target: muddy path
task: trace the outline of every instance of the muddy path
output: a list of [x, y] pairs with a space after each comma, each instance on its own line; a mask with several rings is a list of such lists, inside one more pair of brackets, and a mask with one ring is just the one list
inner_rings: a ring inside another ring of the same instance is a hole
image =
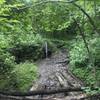
[[[50, 57], [37, 62], [37, 64], [39, 71], [39, 78], [34, 84], [32, 88], [30, 89], [31, 91], [36, 90], [42, 89], [46, 90], [47, 88], [47, 90], [67, 87], [82, 87], [84, 85], [81, 80], [80, 80], [73, 75], [69, 70], [69, 66], [70, 67], [68, 63], [69, 63], [69, 60], [67, 51], [61, 50], [63, 51], [57, 51], [56, 53], [52, 54], [52, 56]], [[66, 93], [53, 95], [49, 96], [35, 96], [34, 98], [38, 100], [53, 100], [55, 98], [56, 98], [55, 100], [73, 100], [73, 98], [77, 98], [80, 97], [81, 93], [82, 92], [69, 92], [71, 93]], [[74, 99], [77, 100], [79, 99]], [[48, 98], [50, 99], [47, 99]]]

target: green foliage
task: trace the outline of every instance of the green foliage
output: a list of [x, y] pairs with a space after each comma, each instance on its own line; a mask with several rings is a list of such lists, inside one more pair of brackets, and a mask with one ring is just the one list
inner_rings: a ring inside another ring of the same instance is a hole
[[81, 40], [75, 40], [77, 41], [74, 40], [72, 47], [70, 51], [70, 62], [72, 66], [81, 67], [86, 67], [88, 62], [88, 54], [83, 41]]
[[12, 90], [16, 90], [17, 88], [16, 82], [16, 78], [15, 74], [13, 74], [12, 72], [9, 74], [6, 73], [6, 75], [2, 74], [1, 76], [0, 74], [0, 90], [8, 90], [6, 91]]
[[[100, 38], [95, 35], [91, 35], [95, 33], [93, 29], [90, 24], [90, 22], [86, 16], [76, 7], [72, 4], [71, 3], [65, 4], [65, 0], [61, 0], [61, 2], [56, 1], [52, 2], [44, 3], [38, 5], [34, 5], [36, 4], [43, 1], [44, 0], [0, 0], [0, 89], [12, 89], [17, 88], [21, 90], [27, 90], [32, 81], [32, 80], [36, 79], [36, 74], [37, 70], [35, 65], [31, 63], [27, 62], [15, 66], [15, 62], [16, 58], [17, 57], [19, 52], [20, 57], [17, 60], [22, 57], [23, 61], [29, 60], [30, 61], [35, 59], [36, 61], [42, 55], [43, 57], [44, 53], [43, 48], [45, 47], [44, 42], [45, 44], [45, 40], [49, 44], [49, 48], [53, 50], [55, 45], [59, 46], [59, 47], [63, 45], [63, 43], [57, 42], [53, 43], [49, 40], [56, 39], [58, 41], [62, 39], [67, 41], [68, 47], [66, 47], [70, 49], [70, 63], [71, 69], [75, 75], [76, 74], [79, 77], [83, 79], [88, 85], [93, 85], [95, 82], [100, 80], [100, 72], [98, 69], [100, 65]], [[99, 7], [100, 3], [99, 0], [76, 0], [76, 4], [77, 4], [87, 12], [96, 25], [96, 27], [99, 31], [100, 22], [98, 21], [100, 16], [100, 11]], [[87, 50], [81, 37], [76, 37], [77, 35], [79, 36], [79, 32], [75, 22], [73, 19], [74, 17], [78, 23], [79, 23], [80, 27], [85, 34], [90, 50], [93, 60], [92, 65], [95, 65], [91, 67], [90, 68], [91, 63], [90, 65], [89, 56]], [[96, 80], [94, 77], [91, 69], [96, 67]], [[13, 50], [9, 53], [9, 48], [13, 48]], [[43, 38], [45, 37], [46, 39]]]
[[[78, 38], [77, 40], [73, 40], [72, 45], [72, 47], [70, 51], [70, 56], [71, 64], [75, 65], [73, 66], [78, 66], [82, 67], [82, 66], [86, 67], [86, 64], [87, 64], [88, 64], [89, 60], [89, 55], [85, 46], [84, 42]], [[96, 37], [92, 39], [89, 39], [89, 43], [88, 41], [89, 46], [88, 44], [92, 57], [93, 56], [94, 61], [95, 59], [94, 64], [95, 62], [97, 66], [99, 63], [100, 57], [100, 51], [99, 53], [100, 47], [100, 38], [98, 37]], [[98, 64], [96, 63], [97, 61], [98, 63]], [[83, 65], [81, 64], [85, 64], [85, 65]]]
[[0, 74], [6, 74], [11, 73], [9, 72], [13, 69], [14, 61], [14, 57], [9, 54], [10, 53], [0, 52], [0, 72], [1, 70]]
[[82, 87], [82, 88], [88, 95], [92, 95], [100, 93], [100, 88], [98, 87], [92, 88], [94, 87]]
[[0, 49], [6, 48], [9, 47], [9, 40], [4, 34], [0, 34]]
[[12, 56], [10, 56], [12, 55], [5, 50], [10, 46], [9, 40], [5, 35], [1, 34], [0, 37], [0, 74], [6, 74], [10, 73], [13, 68], [14, 63], [14, 59], [16, 59]]
[[18, 40], [16, 43], [16, 45], [19, 41], [20, 44], [37, 44], [35, 45], [43, 44], [45, 40], [42, 38], [40, 34], [35, 34], [33, 33], [27, 34], [24, 33], [20, 35], [20, 38], [18, 35], [17, 39], [18, 37], [17, 41]]
[[32, 84], [33, 80], [36, 80], [37, 76], [37, 68], [35, 64], [28, 62], [24, 62], [26, 63], [22, 63], [20, 64], [15, 66], [15, 68], [13, 72], [14, 73], [16, 74], [16, 78], [17, 82], [18, 90], [25, 91], [27, 91], [30, 87]]
[[[96, 81], [92, 71], [91, 70], [93, 69], [87, 68], [79, 68], [73, 67], [72, 72], [78, 77], [84, 81], [86, 85], [91, 86], [93, 86], [94, 85]], [[100, 75], [98, 73], [95, 74]], [[99, 79], [99, 76], [98, 77]]]
[[14, 57], [9, 54], [9, 53], [5, 51], [0, 48], [0, 89], [3, 90], [9, 90], [10, 89], [11, 90], [15, 88], [14, 84], [15, 80], [15, 77], [13, 76], [15, 76], [12, 72], [14, 68], [15, 62], [14, 61]]
[[69, 5], [56, 2], [52, 2], [44, 4], [43, 4], [39, 6], [36, 6], [32, 9], [34, 9], [32, 13], [33, 13], [33, 19], [32, 21], [36, 23], [33, 28], [34, 30], [42, 32], [46, 31], [48, 32], [52, 32], [56, 30], [61, 30], [68, 27], [72, 22], [72, 19], [71, 21], [69, 14], [70, 16], [69, 9], [70, 6]]
[[15, 61], [18, 63], [23, 62], [26, 60], [31, 60], [35, 61], [40, 58], [42, 58], [43, 54], [43, 46], [40, 46], [43, 44], [18, 44], [16, 45], [12, 48], [10, 48], [10, 53], [15, 57]]
[[[86, 46], [85, 48], [83, 41], [79, 41], [81, 40], [75, 42], [75, 39], [74, 42], [70, 51], [70, 65], [72, 72], [80, 78], [84, 80], [85, 81], [87, 85], [94, 85], [95, 83], [100, 81], [100, 70], [97, 69], [99, 69], [100, 61], [99, 63], [100, 59], [100, 51], [99, 53], [100, 47], [100, 38], [98, 37], [93, 38], [95, 39], [90, 39], [89, 44], [89, 46], [93, 59], [94, 62], [92, 62], [94, 66], [91, 67], [90, 68], [90, 64], [89, 59], [90, 59], [88, 54], [86, 50]], [[97, 71], [93, 72], [93, 69], [91, 68], [95, 67], [95, 70]], [[95, 73], [95, 77], [94, 75]]]
[[[9, 90], [10, 89], [11, 90], [15, 88], [15, 83], [14, 85], [15, 81], [16, 83], [15, 76], [12, 72], [14, 68], [15, 62], [14, 63], [15, 58], [13, 56], [12, 57], [10, 53], [6, 52], [6, 50], [0, 48], [0, 89], [3, 90]], [[3, 44], [2, 46], [4, 47]]]
[[94, 65], [98, 67], [100, 67], [100, 37], [97, 37], [92, 39], [88, 42], [90, 42], [90, 46], [89, 46], [91, 50], [94, 60]]

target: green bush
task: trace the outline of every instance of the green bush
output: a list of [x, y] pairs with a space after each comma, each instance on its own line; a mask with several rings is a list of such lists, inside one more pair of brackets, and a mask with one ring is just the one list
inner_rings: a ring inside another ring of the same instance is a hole
[[[8, 49], [9, 53], [13, 55], [15, 58], [15, 62], [20, 63], [21, 62], [25, 62], [27, 60], [31, 61], [35, 61], [42, 58], [45, 58], [46, 55], [45, 54], [46, 50], [45, 52], [45, 42], [43, 43], [32, 43], [34, 44], [21, 43], [17, 44], [11, 48]], [[55, 49], [53, 45], [53, 43], [48, 42], [48, 55], [50, 53], [51, 55], [51, 52], [54, 52], [54, 48]]]
[[0, 75], [3, 74], [8, 74], [8, 71], [10, 73], [14, 64], [14, 59], [15, 59], [11, 54], [6, 51], [6, 49], [10, 47], [11, 46], [10, 43], [9, 39], [10, 41], [9, 36], [8, 38], [5, 34], [1, 33], [0, 36]]
[[94, 38], [89, 41], [90, 45], [89, 45], [91, 52], [93, 56], [94, 61], [94, 65], [97, 67], [100, 67], [100, 37], [95, 37], [97, 38]]
[[[78, 40], [73, 42], [72, 47], [69, 53], [70, 53], [70, 63], [72, 66], [81, 67], [85, 67], [89, 66], [89, 56], [87, 50], [83, 41], [79, 39]], [[99, 63], [100, 59], [100, 38], [98, 37], [97, 39], [97, 37], [93, 39], [90, 39], [88, 44], [90, 45], [88, 45], [92, 56], [94, 61], [94, 63], [93, 61], [94, 65], [99, 67], [100, 61]]]
[[16, 78], [18, 90], [25, 91], [29, 89], [32, 84], [33, 80], [36, 80], [37, 78], [37, 68], [35, 64], [27, 62], [23, 63], [19, 63], [21, 64], [15, 66], [15, 68], [13, 72], [14, 73], [16, 74]]
[[88, 54], [83, 41], [81, 40], [76, 40], [78, 41], [74, 41], [74, 42], [71, 49], [69, 53], [70, 53], [70, 62], [71, 66], [82, 67], [86, 67], [87, 65], [88, 58]]
[[[91, 70], [90, 68], [79, 68], [73, 67], [73, 68], [72, 72], [78, 77], [85, 82], [86, 86], [87, 85], [93, 86], [94, 85], [96, 80], [95, 79], [94, 75]], [[98, 75], [99, 75], [99, 74], [98, 73]]]
[[0, 89], [3, 90], [1, 89], [6, 90], [10, 90], [14, 89], [15, 85], [15, 84], [14, 81], [15, 83], [15, 78], [13, 73], [12, 72], [14, 68], [15, 62], [14, 61], [14, 57], [12, 56], [7, 52], [1, 49], [0, 50]]
[[14, 60], [15, 62], [15, 57], [13, 56], [8, 52], [7, 51], [6, 49], [10, 47], [11, 45], [10, 46], [10, 41], [11, 39], [4, 34], [2, 32], [0, 35], [0, 89], [3, 90], [11, 90], [15, 88], [15, 77], [13, 76], [15, 76], [12, 72], [14, 68], [15, 63]]
[[25, 34], [20, 34], [20, 38], [19, 36], [17, 37], [19, 42], [16, 43], [19, 44], [19, 43], [22, 44], [37, 44], [42, 43], [40, 44], [44, 43], [44, 39], [42, 38], [40, 34], [36, 34], [32, 33], [31, 34], [23, 33]]
[[[84, 80], [87, 85], [94, 85], [95, 83], [100, 81], [100, 70], [98, 70], [98, 69], [100, 65], [100, 38], [98, 37], [96, 37], [92, 39], [88, 39], [89, 41], [89, 48], [92, 56], [93, 62], [92, 60], [92, 65], [95, 65], [90, 67], [91, 64], [89, 60], [89, 56], [83, 41], [79, 39], [76, 41], [74, 41], [71, 49], [69, 53], [70, 53], [70, 68], [75, 75], [78, 75], [76, 76]], [[96, 69], [95, 73], [96, 75], [94, 76], [93, 68], [95, 67], [95, 71]]]
[[14, 57], [12, 56], [7, 52], [0, 49], [0, 75], [5, 74], [7, 74], [11, 72], [13, 68], [14, 62]]
[[19, 44], [15, 45], [13, 48], [9, 48], [9, 52], [15, 57], [15, 62], [20, 63], [21, 62], [25, 62], [27, 60], [31, 60], [35, 61], [36, 60], [42, 56], [42, 51], [43, 53], [41, 44]]
[[0, 90], [5, 90], [10, 91], [14, 90], [13, 91], [17, 89], [17, 83], [16, 85], [17, 81], [16, 83], [16, 77], [14, 73], [10, 72], [8, 75], [7, 72], [5, 76], [4, 74], [0, 75]]

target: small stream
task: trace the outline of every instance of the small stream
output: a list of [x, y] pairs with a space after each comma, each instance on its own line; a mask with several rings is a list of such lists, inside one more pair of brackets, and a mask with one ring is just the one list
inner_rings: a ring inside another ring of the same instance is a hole
[[[39, 77], [37, 81], [33, 83], [33, 85], [30, 89], [30, 91], [39, 90], [51, 90], [61, 88], [80, 87], [84, 86], [83, 82], [76, 77], [69, 71], [69, 66], [70, 68], [69, 63], [68, 52], [64, 50], [61, 50], [56, 52], [50, 57], [45, 58], [47, 59], [42, 59], [42, 60], [37, 62], [37, 64], [39, 71], [38, 69], [39, 75]], [[81, 92], [69, 92], [65, 93], [62, 93], [49, 95], [45, 95], [29, 96], [25, 96], [21, 97], [15, 96], [17, 97], [9, 96], [10, 97], [6, 96], [0, 95], [0, 100], [100, 100], [100, 99], [99, 99], [95, 97], [87, 99], [88, 98], [84, 99], [82, 98], [86, 97], [86, 94], [85, 94]], [[47, 51], [47, 43], [46, 45], [46, 53]]]
[[[57, 51], [56, 53], [52, 54], [52, 56], [51, 57], [47, 57], [48, 53], [47, 55], [48, 50], [47, 43], [46, 41], [45, 43], [46, 59], [42, 60], [37, 63], [39, 70], [39, 78], [30, 90], [32, 91], [35, 90], [40, 90], [42, 89], [47, 90], [60, 88], [65, 87], [81, 87], [85, 85], [78, 79], [69, 71], [69, 67], [68, 62], [69, 64], [68, 52], [63, 50], [64, 51]], [[65, 100], [73, 100], [69, 98], [71, 98], [75, 96], [78, 96], [82, 94], [78, 92], [73, 92], [75, 93], [59, 94], [48, 96], [37, 96], [33, 98], [36, 98], [38, 100], [42, 99], [45, 100], [43, 99], [49, 100], [53, 100], [53, 98], [63, 98], [67, 97], [66, 98]], [[50, 98], [51, 99], [46, 99], [46, 98]], [[62, 100], [64, 99], [60, 99], [58, 100]], [[77, 100], [76, 98], [75, 100]]]
[[48, 56], [48, 45], [46, 41], [45, 43], [45, 53], [46, 59]]

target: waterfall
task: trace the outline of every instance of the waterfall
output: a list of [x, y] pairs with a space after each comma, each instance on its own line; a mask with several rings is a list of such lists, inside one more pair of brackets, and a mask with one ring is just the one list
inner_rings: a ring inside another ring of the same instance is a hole
[[45, 53], [46, 59], [48, 56], [48, 45], [46, 41], [45, 43]]

